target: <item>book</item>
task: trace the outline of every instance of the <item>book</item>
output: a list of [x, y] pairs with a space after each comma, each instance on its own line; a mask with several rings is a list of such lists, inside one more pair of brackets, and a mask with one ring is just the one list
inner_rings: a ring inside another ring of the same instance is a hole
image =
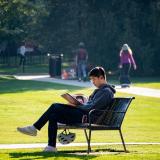
[[69, 93], [65, 93], [61, 95], [64, 99], [65, 99], [71, 104], [73, 104], [77, 106], [79, 105], [83, 105], [84, 102], [83, 97], [82, 95], [76, 95], [75, 97], [69, 94]]

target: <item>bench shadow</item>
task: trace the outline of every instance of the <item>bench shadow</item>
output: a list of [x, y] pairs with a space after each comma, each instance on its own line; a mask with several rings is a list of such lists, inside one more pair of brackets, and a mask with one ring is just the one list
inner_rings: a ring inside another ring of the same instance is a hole
[[[86, 150], [63, 151], [58, 151], [57, 153], [45, 152], [18, 152], [14, 153], [16, 152], [9, 153], [10, 158], [18, 158], [19, 160], [23, 159], [24, 160], [33, 159], [35, 160], [48, 158], [53, 157], [57, 157], [57, 158], [61, 157], [66, 158], [71, 158], [86, 159], [90, 159], [98, 157], [99, 155], [103, 155], [103, 153], [106, 154], [111, 154], [118, 155], [122, 153], [126, 153], [122, 150], [108, 149], [95, 149], [89, 154], [87, 154]], [[25, 158], [26, 157], [28, 158]]]
[[[82, 151], [78, 150], [80, 151], [60, 151], [56, 153], [44, 152], [26, 152], [28, 153], [24, 152], [26, 153], [22, 152], [14, 153], [15, 152], [9, 153], [10, 158], [18, 158], [19, 160], [23, 159], [24, 160], [34, 159], [32, 160], [44, 159], [54, 157], [59, 158], [61, 157], [65, 159], [66, 158], [71, 158], [86, 159], [91, 159], [97, 157], [96, 155], [87, 155], [87, 154], [86, 151]], [[81, 155], [77, 153], [86, 153], [86, 154]]]
[[96, 149], [93, 151], [98, 152], [106, 152], [116, 154], [127, 153], [131, 153], [128, 151], [125, 152], [124, 150], [114, 149], [106, 148], [108, 149]]

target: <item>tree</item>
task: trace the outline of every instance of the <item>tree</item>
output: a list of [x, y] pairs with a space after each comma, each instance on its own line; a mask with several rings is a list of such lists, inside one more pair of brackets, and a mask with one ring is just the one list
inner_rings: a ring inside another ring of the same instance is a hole
[[159, 0], [148, 0], [144, 1], [132, 0], [114, 0], [110, 1], [102, 0], [72, 0], [68, 1], [64, 0], [58, 1], [60, 0], [14, 0], [10, 1], [4, 0], [0, 0], [0, 16], [1, 20], [0, 25], [0, 37], [1, 41], [7, 40], [15, 41], [15, 43], [22, 40], [31, 40], [37, 43], [41, 48], [44, 53], [48, 52], [55, 53], [63, 53], [65, 57], [72, 58], [74, 56], [72, 52], [80, 41], [84, 41], [88, 50], [90, 63], [104, 66], [108, 70], [116, 70], [119, 62], [119, 51], [123, 43], [128, 43], [132, 49], [138, 65], [138, 70], [135, 72], [139, 75], [156, 75], [160, 73], [159, 61], [160, 57], [159, 51], [160, 49], [159, 45], [160, 33], [160, 4]]

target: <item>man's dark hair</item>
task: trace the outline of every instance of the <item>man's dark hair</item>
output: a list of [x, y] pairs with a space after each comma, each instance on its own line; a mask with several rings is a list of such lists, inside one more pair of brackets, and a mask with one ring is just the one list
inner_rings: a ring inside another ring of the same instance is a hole
[[106, 75], [105, 71], [103, 67], [96, 67], [92, 69], [89, 73], [89, 77], [93, 76], [94, 77], [98, 77], [102, 76], [106, 81]]

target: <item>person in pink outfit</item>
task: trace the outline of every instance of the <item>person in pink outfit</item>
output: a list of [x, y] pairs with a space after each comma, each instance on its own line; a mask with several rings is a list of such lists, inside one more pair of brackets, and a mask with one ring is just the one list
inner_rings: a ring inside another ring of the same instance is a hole
[[124, 44], [122, 47], [121, 51], [120, 49], [120, 55], [119, 53], [120, 59], [120, 63], [119, 67], [121, 70], [120, 80], [120, 84], [123, 86], [121, 87], [125, 86], [129, 86], [131, 83], [129, 75], [130, 69], [132, 65], [135, 71], [137, 68], [135, 61], [133, 57], [132, 51], [130, 47], [129, 48], [128, 44]]

